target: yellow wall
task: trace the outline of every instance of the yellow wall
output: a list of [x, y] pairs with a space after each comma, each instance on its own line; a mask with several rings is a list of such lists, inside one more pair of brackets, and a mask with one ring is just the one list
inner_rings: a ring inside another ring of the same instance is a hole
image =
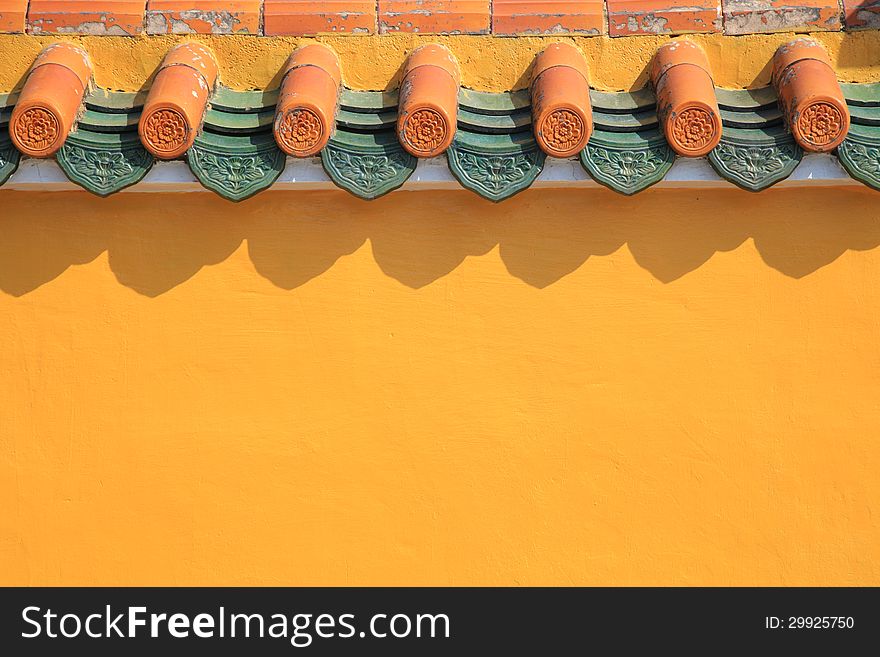
[[[623, 38], [558, 36], [506, 37], [397, 34], [377, 36], [326, 35], [319, 38], [179, 35], [175, 36], [111, 37], [0, 35], [0, 50], [4, 57], [0, 72], [0, 93], [18, 88], [37, 54], [47, 45], [59, 41], [78, 43], [90, 53], [98, 86], [127, 91], [136, 91], [148, 84], [168, 50], [180, 42], [197, 40], [211, 47], [217, 56], [222, 84], [237, 89], [276, 87], [285, 61], [294, 48], [316, 40], [329, 45], [340, 55], [344, 83], [355, 89], [397, 88], [405, 59], [416, 46], [434, 42], [446, 44], [460, 63], [463, 86], [495, 92], [528, 87], [529, 69], [536, 54], [553, 42], [564, 41], [576, 44], [586, 55], [593, 87], [608, 90], [627, 90], [647, 85], [649, 65], [658, 47], [671, 39], [666, 34]], [[709, 59], [716, 85], [727, 87], [761, 87], [770, 83], [772, 56], [778, 47], [799, 35], [789, 33], [728, 36], [717, 34], [697, 34], [685, 36], [703, 47]], [[854, 82], [879, 82], [880, 30], [858, 32], [816, 32], [809, 35], [826, 47], [839, 80]]]
[[648, 191], [630, 200], [604, 191], [530, 191], [497, 207], [468, 193], [398, 193], [368, 204], [340, 192], [269, 192], [236, 207], [207, 193], [163, 196], [126, 193], [102, 201], [84, 193], [0, 194], [0, 584], [760, 584], [880, 584], [880, 196], [864, 188], [762, 191]]

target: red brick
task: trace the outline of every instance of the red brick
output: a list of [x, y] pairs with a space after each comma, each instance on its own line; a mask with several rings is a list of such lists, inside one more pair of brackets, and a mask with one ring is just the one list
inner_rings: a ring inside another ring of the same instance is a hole
[[143, 33], [143, 28], [146, 0], [131, 1], [83, 0], [31, 0], [27, 18], [27, 31], [33, 34], [52, 33], [104, 35], [133, 35]]
[[579, 2], [557, 2], [550, 0], [537, 0], [529, 2], [518, 0], [494, 0], [492, 10], [492, 32], [498, 34], [548, 34], [567, 33], [600, 34], [605, 32], [604, 17], [604, 4], [602, 0], [591, 0]]
[[0, 0], [0, 33], [20, 33], [25, 31], [27, 7], [28, 0]]
[[796, 5], [787, 0], [763, 0], [759, 4], [752, 0], [722, 0], [722, 9], [725, 34], [736, 35], [754, 33], [783, 32], [796, 31], [835, 31], [841, 29], [840, 10], [837, 0], [797, 0]]
[[452, 33], [471, 34], [487, 34], [490, 28], [490, 15], [489, 0], [379, 0], [378, 5], [379, 32], [383, 33], [398, 32], [406, 32], [432, 34], [448, 34]]
[[172, 33], [179, 34], [192, 33], [233, 34], [237, 33], [260, 34], [260, 24], [261, 0], [150, 0], [147, 4], [146, 29], [148, 34], [161, 34]]
[[311, 35], [325, 33], [346, 33], [351, 34], [376, 33], [376, 0], [351, 2], [340, 0], [327, 0], [320, 2], [313, 2], [306, 0], [264, 0], [264, 31], [266, 35]]
[[620, 36], [654, 34], [677, 34], [697, 32], [721, 32], [721, 0], [705, 0], [688, 2], [687, 0], [607, 0], [609, 32], [610, 36]]
[[845, 23], [846, 27], [850, 29], [880, 29], [880, 0], [843, 0]]

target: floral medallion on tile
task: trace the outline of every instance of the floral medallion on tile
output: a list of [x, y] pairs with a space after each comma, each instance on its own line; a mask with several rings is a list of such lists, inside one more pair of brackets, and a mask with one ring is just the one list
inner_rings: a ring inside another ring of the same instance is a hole
[[264, 132], [259, 134], [238, 136], [223, 135], [205, 131], [197, 137], [186, 155], [187, 163], [194, 174], [203, 185], [228, 200], [241, 201], [271, 186], [283, 170], [286, 159], [283, 153], [277, 146], [271, 133]]
[[788, 132], [781, 125], [773, 128], [746, 129], [726, 127], [721, 141], [708, 155], [709, 162], [720, 176], [742, 188], [754, 192], [760, 191], [790, 176], [800, 162], [803, 152]]
[[136, 132], [114, 133], [102, 133], [79, 129], [71, 134], [56, 156], [58, 164], [72, 182], [99, 196], [108, 196], [140, 181], [152, 167], [154, 161], [152, 156], [141, 144]]
[[3, 130], [0, 134], [0, 186], [7, 181], [17, 168], [20, 160], [20, 152], [17, 150]]
[[581, 152], [580, 159], [582, 165], [596, 181], [622, 194], [633, 195], [662, 180], [676, 158], [659, 129], [645, 132], [615, 133], [596, 130], [593, 134], [586, 148]]
[[[871, 187], [880, 190], [880, 95], [875, 99], [878, 103], [864, 106], [850, 104], [853, 122], [845, 140], [837, 147], [837, 155], [839, 160], [848, 173], [855, 179]], [[873, 85], [879, 89], [880, 85]]]
[[406, 152], [400, 145], [393, 131], [359, 133], [342, 130], [338, 130], [321, 152], [322, 163], [326, 172], [338, 186], [363, 199], [375, 199], [399, 187], [411, 176], [417, 165], [417, 158]]
[[448, 164], [453, 174], [464, 187], [491, 201], [498, 202], [508, 198], [530, 186], [541, 172], [546, 156], [530, 133], [521, 133], [508, 135], [482, 134], [460, 130], [447, 153]]

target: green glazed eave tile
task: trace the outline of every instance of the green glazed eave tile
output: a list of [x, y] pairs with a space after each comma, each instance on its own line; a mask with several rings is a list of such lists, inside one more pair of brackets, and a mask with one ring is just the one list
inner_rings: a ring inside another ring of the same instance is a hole
[[417, 165], [417, 158], [409, 154], [400, 146], [394, 131], [367, 133], [354, 133], [338, 129], [321, 153], [322, 165], [334, 184], [363, 199], [374, 199], [399, 187], [411, 176]]
[[722, 121], [724, 127], [735, 127], [748, 128], [765, 125], [769, 126], [781, 124], [784, 120], [780, 109], [775, 105], [748, 111], [733, 111], [726, 109], [720, 109]]
[[871, 126], [852, 123], [847, 134], [847, 139], [853, 139], [863, 143], [869, 143], [880, 144], [880, 126]]
[[230, 113], [243, 114], [259, 113], [269, 110], [274, 111], [278, 97], [278, 89], [241, 91], [233, 90], [219, 85], [212, 95], [210, 101], [211, 105], [221, 111]]
[[872, 134], [864, 134], [868, 131], [855, 131], [851, 129], [846, 138], [837, 149], [837, 158], [850, 176], [870, 187], [880, 190], [880, 135], [876, 132]]
[[390, 91], [360, 91], [343, 88], [340, 93], [340, 107], [346, 111], [361, 113], [379, 113], [392, 111], [396, 113], [398, 104], [398, 95], [396, 90]]
[[460, 144], [470, 149], [475, 149], [487, 152], [508, 152], [532, 148], [536, 143], [531, 132], [521, 132], [495, 135], [470, 131], [462, 129], [456, 133], [455, 142]]
[[531, 124], [531, 111], [516, 111], [509, 114], [503, 114], [491, 115], [474, 113], [460, 106], [458, 113], [458, 126], [463, 129], [490, 134], [502, 134], [516, 132], [529, 131]]
[[256, 132], [271, 126], [274, 120], [274, 107], [260, 112], [246, 113], [237, 113], [220, 110], [211, 105], [205, 114], [204, 125], [206, 130], [231, 135], [238, 135]]
[[[790, 135], [785, 138], [768, 137], [763, 140], [758, 136], [744, 137], [740, 134], [732, 135], [725, 133], [720, 143], [707, 155], [711, 165], [719, 175], [743, 189], [754, 192], [760, 191], [790, 176], [801, 161], [803, 152]], [[739, 133], [754, 131], [740, 130]]]
[[871, 107], [867, 106], [850, 105], [848, 107], [850, 114], [852, 123], [856, 124], [872, 126], [880, 126], [880, 106], [875, 106]]
[[10, 107], [14, 106], [17, 101], [18, 97], [18, 92], [8, 92], [4, 93], [0, 93], [0, 108]]
[[4, 184], [16, 170], [20, 161], [20, 153], [14, 146], [9, 138], [7, 134], [0, 134], [0, 185]]
[[587, 146], [580, 154], [581, 164], [596, 181], [622, 194], [632, 195], [662, 180], [676, 158], [658, 129], [642, 133], [605, 133], [598, 131], [594, 132]]
[[590, 138], [589, 144], [606, 146], [617, 148], [646, 148], [654, 146], [658, 144], [666, 144], [665, 136], [661, 130], [656, 128], [635, 132], [618, 132], [606, 131], [599, 128], [595, 129]]
[[284, 154], [277, 146], [271, 132], [267, 133], [239, 136], [220, 135], [204, 132], [197, 137], [193, 146], [187, 153], [186, 158], [191, 170], [203, 186], [232, 201], [241, 201], [271, 186], [282, 172], [286, 161]]
[[731, 89], [716, 87], [716, 98], [720, 109], [732, 111], [753, 111], [763, 108], [777, 105], [777, 96], [775, 90], [772, 86], [752, 89]]
[[396, 110], [371, 113], [360, 112], [356, 112], [340, 108], [337, 113], [336, 120], [337, 124], [342, 127], [354, 130], [360, 130], [373, 131], [392, 129], [397, 119], [397, 114]]
[[56, 160], [65, 174], [71, 181], [89, 191], [100, 196], [107, 196], [140, 181], [153, 165], [153, 157], [143, 148], [136, 133], [122, 134], [92, 132], [78, 128], [69, 135], [63, 146], [56, 155]]
[[793, 141], [791, 134], [783, 124], [764, 126], [745, 128], [725, 126], [722, 135], [722, 139], [728, 141], [745, 145], [768, 144], [777, 144], [788, 143]]
[[498, 202], [508, 198], [530, 186], [541, 172], [546, 157], [532, 137], [517, 139], [512, 135], [473, 135], [460, 130], [447, 152], [447, 158], [450, 170], [464, 187], [491, 201]]
[[111, 113], [107, 112], [101, 112], [90, 109], [85, 109], [78, 118], [77, 125], [87, 130], [95, 132], [122, 132], [136, 130], [140, 116], [140, 112]]
[[657, 126], [658, 122], [657, 116], [654, 110], [650, 110], [633, 113], [622, 113], [612, 114], [594, 110], [592, 115], [594, 125], [598, 129], [610, 132], [633, 132], [640, 131]]
[[840, 85], [847, 103], [851, 105], [862, 106], [880, 106], [880, 83], [842, 83]]
[[519, 111], [530, 111], [530, 92], [526, 89], [509, 92], [489, 92], [460, 88], [459, 93], [459, 104], [461, 108], [476, 114], [491, 116], [507, 115]]
[[370, 132], [360, 132], [337, 128], [330, 141], [340, 147], [359, 152], [375, 152], [390, 148], [401, 148], [397, 135], [395, 130], [390, 130]]
[[115, 91], [94, 87], [84, 99], [84, 103], [87, 109], [106, 114], [122, 114], [134, 112], [139, 114], [146, 98], [147, 91], [133, 92], [125, 92]]
[[630, 92], [609, 92], [590, 89], [591, 104], [595, 110], [611, 114], [629, 114], [654, 110], [656, 102], [653, 92], [648, 86], [638, 90]]

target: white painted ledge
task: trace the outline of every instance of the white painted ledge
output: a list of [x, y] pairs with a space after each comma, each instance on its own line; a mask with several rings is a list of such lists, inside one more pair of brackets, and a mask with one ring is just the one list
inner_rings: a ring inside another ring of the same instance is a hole
[[[82, 189], [69, 181], [55, 161], [23, 158], [18, 170], [0, 189], [24, 191], [68, 191]], [[784, 188], [808, 185], [861, 186], [859, 182], [850, 177], [834, 156], [826, 154], [807, 154], [790, 177], [773, 186]], [[197, 180], [183, 161], [157, 162], [143, 180], [121, 192], [209, 192]], [[720, 177], [705, 158], [695, 159], [678, 158], [663, 180], [656, 184], [656, 188], [736, 188], [733, 184]], [[288, 158], [287, 166], [270, 189], [281, 190], [316, 190], [337, 189], [322, 167], [318, 158], [301, 160]], [[531, 187], [536, 188], [597, 188], [602, 186], [591, 178], [576, 159], [564, 160], [548, 157], [541, 173]], [[448, 168], [445, 156], [420, 161], [414, 173], [400, 189], [408, 191], [463, 189]]]

